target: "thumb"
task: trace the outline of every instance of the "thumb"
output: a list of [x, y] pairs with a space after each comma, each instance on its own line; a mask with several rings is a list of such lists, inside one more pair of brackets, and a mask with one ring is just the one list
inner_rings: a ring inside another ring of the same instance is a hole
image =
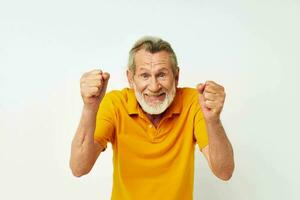
[[103, 85], [102, 89], [103, 87], [102, 91], [106, 91], [107, 85], [108, 85], [108, 81], [110, 77], [110, 74], [106, 72], [105, 71], [102, 75], [103, 81]]
[[199, 84], [198, 84], [196, 88], [200, 94], [203, 94], [205, 88], [205, 84], [201, 83]]
[[205, 99], [203, 93], [205, 89], [206, 84], [201, 83], [197, 85], [197, 89], [200, 95], [199, 96], [199, 102], [202, 109], [202, 111], [209, 111], [210, 109], [211, 108], [207, 108], [205, 103]]
[[110, 74], [106, 72], [105, 71], [102, 75], [102, 76], [104, 80], [104, 81], [108, 81], [110, 77]]

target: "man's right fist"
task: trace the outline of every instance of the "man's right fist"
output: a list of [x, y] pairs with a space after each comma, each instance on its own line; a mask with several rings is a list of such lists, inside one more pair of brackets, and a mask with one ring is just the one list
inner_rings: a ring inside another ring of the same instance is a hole
[[101, 71], [103, 70], [94, 70], [83, 74], [80, 80], [80, 85], [81, 95], [83, 99], [84, 105], [87, 106], [92, 109], [96, 109], [97, 110], [101, 101], [105, 94], [108, 83], [109, 77], [110, 77], [109, 73], [103, 72]]

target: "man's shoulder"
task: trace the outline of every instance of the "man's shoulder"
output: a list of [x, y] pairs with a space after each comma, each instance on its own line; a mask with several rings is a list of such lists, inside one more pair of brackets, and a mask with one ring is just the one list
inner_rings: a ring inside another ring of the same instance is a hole
[[196, 88], [186, 87], [179, 87], [178, 90], [179, 90], [185, 94], [197, 94], [197, 92]]
[[197, 89], [196, 88], [184, 87], [182, 88], [177, 88], [178, 95], [176, 98], [176, 102], [182, 106], [182, 111], [180, 111], [184, 113], [187, 111], [189, 115], [192, 115], [199, 110], [199, 93]]
[[102, 107], [106, 109], [111, 108], [114, 110], [124, 111], [131, 112], [129, 111], [135, 109], [137, 103], [136, 102], [135, 95], [133, 90], [129, 88], [124, 88], [120, 90], [112, 90], [106, 93], [101, 103], [104, 107]]
[[197, 98], [199, 93], [198, 92], [195, 88], [185, 87], [181, 87], [183, 88], [179, 88], [177, 89], [179, 94], [181, 98], [181, 99], [186, 100], [191, 100], [195, 98]]
[[132, 90], [133, 89], [127, 88], [122, 88], [124, 89], [116, 90], [112, 90], [106, 93], [105, 95], [105, 99], [109, 99], [111, 101], [128, 101], [128, 97], [129, 98], [134, 94]]

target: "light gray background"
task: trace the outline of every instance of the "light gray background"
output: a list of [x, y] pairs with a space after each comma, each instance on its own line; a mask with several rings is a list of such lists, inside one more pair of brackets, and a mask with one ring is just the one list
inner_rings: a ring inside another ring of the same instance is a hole
[[111, 73], [109, 89], [119, 89], [127, 85], [125, 73], [128, 51], [135, 40], [144, 35], [156, 35], [170, 41], [176, 51], [181, 69], [180, 86], [194, 87], [198, 83], [208, 80], [213, 80], [225, 86], [227, 97], [222, 117], [223, 122], [234, 148], [236, 165], [234, 175], [229, 182], [224, 182], [214, 177], [202, 155], [196, 150], [195, 171], [195, 199], [265, 200], [300, 199], [297, 193], [300, 163], [298, 146], [299, 134], [299, 77], [300, 27], [299, 1], [235, 0], [147, 1], [64, 1], [60, 0], [44, 1], [37, 0], [17, 1], [8, 1], [0, 0], [0, 7], [0, 199], [6, 200], [33, 199], [70, 199], [74, 200], [91, 199], [109, 199], [112, 185], [112, 155], [111, 146], [100, 156], [91, 173], [81, 178], [72, 177], [68, 164], [71, 141], [76, 130], [81, 113], [82, 103], [79, 91], [79, 80], [82, 73], [99, 67]]

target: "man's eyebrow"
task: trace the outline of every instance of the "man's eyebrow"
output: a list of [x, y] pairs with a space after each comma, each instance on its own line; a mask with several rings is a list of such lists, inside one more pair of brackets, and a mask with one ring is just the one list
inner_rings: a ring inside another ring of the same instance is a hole
[[161, 71], [165, 71], [163, 70], [169, 71], [169, 68], [165, 67], [162, 68], [158, 70]]
[[157, 71], [159, 72], [163, 72], [167, 71], [168, 73], [169, 69], [165, 67], [162, 68]]
[[[157, 72], [168, 71], [170, 70], [166, 67], [164, 67], [158, 70], [157, 71]], [[146, 68], [142, 67], [138, 70], [141, 71], [152, 71]]]
[[139, 71], [144, 70], [145, 71], [149, 71], [149, 69], [142, 67], [141, 66]]

